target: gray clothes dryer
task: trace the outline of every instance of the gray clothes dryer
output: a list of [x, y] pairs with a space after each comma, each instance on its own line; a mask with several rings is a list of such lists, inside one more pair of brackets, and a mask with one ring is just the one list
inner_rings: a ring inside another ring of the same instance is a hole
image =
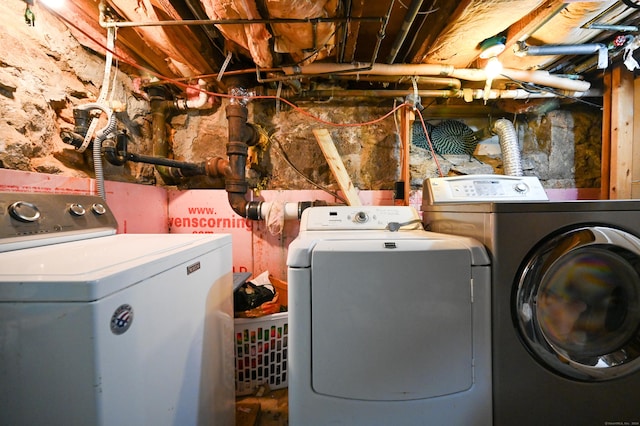
[[528, 426], [634, 424], [640, 423], [640, 201], [506, 202], [454, 203], [432, 203], [425, 192], [422, 209], [425, 228], [434, 231], [472, 237], [484, 243], [491, 257], [492, 269], [492, 339], [494, 424], [498, 426]]

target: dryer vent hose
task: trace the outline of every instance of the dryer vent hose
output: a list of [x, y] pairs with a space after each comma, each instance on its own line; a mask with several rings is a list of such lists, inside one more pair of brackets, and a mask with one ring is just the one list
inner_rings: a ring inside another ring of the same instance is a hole
[[522, 176], [523, 174], [519, 146], [516, 132], [512, 123], [506, 119], [502, 118], [495, 121], [492, 131], [498, 135], [503, 161], [504, 174], [510, 176]]

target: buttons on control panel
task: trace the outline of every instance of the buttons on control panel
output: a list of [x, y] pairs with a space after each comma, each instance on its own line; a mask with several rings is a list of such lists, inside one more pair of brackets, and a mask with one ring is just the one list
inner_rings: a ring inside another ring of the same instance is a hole
[[86, 212], [85, 208], [80, 204], [76, 203], [72, 203], [69, 208], [69, 212], [74, 216], [83, 216]]
[[[74, 203], [69, 206], [69, 212], [74, 216], [81, 216], [85, 215], [86, 211], [85, 207], [78, 203]], [[100, 216], [105, 214], [107, 211], [106, 207], [100, 203], [93, 203], [91, 207], [91, 211], [96, 215]]]
[[358, 212], [354, 215], [354, 221], [357, 223], [366, 223], [369, 219], [369, 218], [366, 212], [362, 211]]
[[524, 183], [523, 182], [519, 182], [514, 185], [514, 190], [519, 193], [525, 193], [529, 190], [528, 186]]
[[99, 203], [94, 203], [92, 206], [92, 211], [97, 215], [104, 215], [107, 211], [106, 207], [103, 204]]
[[0, 253], [6, 251], [49, 244], [50, 239], [55, 239], [55, 242], [80, 240], [98, 235], [108, 235], [117, 233], [117, 221], [106, 203], [101, 197], [93, 195], [53, 193], [13, 192], [0, 192]]
[[539, 179], [534, 176], [509, 176], [492, 174], [490, 175], [472, 175], [432, 178], [426, 178], [424, 185], [423, 193], [426, 204], [507, 201], [548, 201], [548, 197]]

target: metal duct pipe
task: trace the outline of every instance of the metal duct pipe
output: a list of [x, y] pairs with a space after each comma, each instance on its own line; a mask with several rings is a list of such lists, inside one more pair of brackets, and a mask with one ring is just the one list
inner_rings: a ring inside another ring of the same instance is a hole
[[496, 120], [491, 130], [498, 135], [502, 153], [504, 174], [510, 176], [522, 176], [523, 174], [519, 145], [517, 138], [517, 134], [513, 125], [509, 120], [503, 118]]
[[598, 69], [606, 69], [608, 65], [608, 50], [606, 45], [599, 43], [595, 43], [575, 45], [554, 45], [530, 46], [523, 42], [519, 42], [514, 45], [514, 54], [521, 57], [526, 56], [566, 55], [578, 55], [598, 53]]

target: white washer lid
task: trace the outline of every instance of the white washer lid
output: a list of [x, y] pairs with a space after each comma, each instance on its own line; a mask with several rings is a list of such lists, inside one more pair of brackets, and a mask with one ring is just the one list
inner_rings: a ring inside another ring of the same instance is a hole
[[203, 254], [231, 244], [231, 236], [227, 234], [199, 235], [189, 234], [119, 234], [116, 235], [0, 253], [0, 302], [14, 302], [95, 301], [164, 271], [191, 260]]

